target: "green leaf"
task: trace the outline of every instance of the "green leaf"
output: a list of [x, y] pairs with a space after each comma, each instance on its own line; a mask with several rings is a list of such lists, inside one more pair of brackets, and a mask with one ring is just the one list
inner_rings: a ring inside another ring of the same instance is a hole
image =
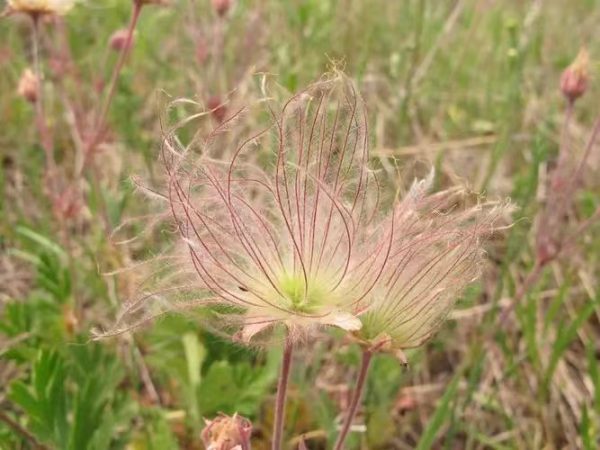
[[449, 419], [449, 414], [451, 410], [450, 406], [456, 395], [461, 374], [457, 373], [454, 378], [450, 383], [438, 404], [436, 410], [427, 425], [417, 445], [416, 450], [426, 450], [431, 448], [435, 440], [437, 435], [445, 421]]
[[576, 336], [578, 331], [593, 313], [600, 302], [600, 296], [593, 300], [587, 302], [578, 312], [574, 320], [565, 327], [564, 326], [558, 327], [558, 334], [553, 346], [551, 354], [544, 378], [544, 384], [547, 388], [549, 384], [560, 359], [571, 343]]

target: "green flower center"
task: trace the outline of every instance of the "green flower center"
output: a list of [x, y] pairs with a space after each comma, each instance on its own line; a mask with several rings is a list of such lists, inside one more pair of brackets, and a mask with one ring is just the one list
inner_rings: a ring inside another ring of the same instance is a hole
[[291, 276], [287, 275], [281, 278], [279, 285], [283, 294], [289, 302], [290, 309], [304, 313], [314, 313], [325, 303], [327, 292], [326, 288], [322, 284], [309, 279], [307, 283], [302, 275], [298, 276]]

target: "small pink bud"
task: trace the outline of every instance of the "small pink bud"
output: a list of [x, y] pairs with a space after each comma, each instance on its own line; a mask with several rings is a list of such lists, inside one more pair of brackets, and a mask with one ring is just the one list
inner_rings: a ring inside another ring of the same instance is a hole
[[18, 88], [17, 90], [19, 95], [24, 98], [31, 103], [37, 102], [40, 85], [38, 78], [31, 69], [26, 69], [23, 73], [19, 81]]
[[227, 112], [227, 108], [219, 96], [213, 94], [207, 101], [207, 107], [211, 112], [212, 115], [217, 122], [220, 123], [224, 120]]
[[589, 78], [589, 54], [585, 48], [582, 48], [579, 52], [576, 58], [564, 71], [560, 80], [560, 88], [562, 93], [569, 101], [573, 102], [585, 93], [587, 89]]
[[232, 0], [212, 0], [212, 4], [213, 8], [215, 11], [220, 17], [224, 17], [230, 9], [232, 5]]
[[131, 40], [128, 44], [128, 29], [122, 29], [115, 31], [112, 35], [109, 40], [109, 44], [110, 48], [118, 52], [124, 51], [125, 50], [129, 50], [133, 45], [134, 40], [134, 36], [132, 36]]
[[252, 425], [250, 421], [236, 413], [232, 417], [222, 414], [212, 420], [206, 420], [206, 425], [201, 434], [201, 438], [207, 450], [251, 450], [250, 441], [252, 430]]

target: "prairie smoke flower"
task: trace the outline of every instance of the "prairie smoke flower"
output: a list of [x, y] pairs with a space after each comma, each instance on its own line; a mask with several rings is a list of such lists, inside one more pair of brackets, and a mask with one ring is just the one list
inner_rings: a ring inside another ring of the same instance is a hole
[[[371, 291], [384, 270], [393, 240], [393, 215], [379, 214], [379, 187], [374, 174], [367, 166], [368, 158], [367, 130], [365, 109], [352, 84], [341, 74], [334, 74], [291, 98], [283, 107], [271, 126], [242, 140], [223, 161], [211, 156], [222, 153], [223, 133], [231, 129], [244, 111], [234, 113], [219, 126], [207, 142], [201, 156], [182, 148], [174, 137], [165, 140], [162, 154], [167, 173], [165, 197], [180, 236], [180, 252], [172, 256], [178, 268], [169, 287], [158, 293], [145, 295], [127, 306], [113, 333], [122, 332], [167, 310], [218, 305], [219, 327], [232, 325], [237, 337], [246, 342], [279, 324], [286, 327], [290, 340], [305, 337], [320, 326], [331, 325], [354, 331], [362, 325], [353, 313]], [[165, 299], [168, 292], [179, 292], [179, 299], [172, 303]]]
[[66, 13], [75, 6], [76, 0], [8, 0], [8, 4], [9, 12], [20, 12], [32, 15], [53, 14], [61, 15]]
[[[206, 306], [216, 319], [210, 323], [248, 343], [267, 337], [276, 325], [284, 325], [291, 340], [304, 338], [321, 326], [336, 326], [349, 331], [357, 331], [360, 339], [374, 343], [385, 337], [397, 349], [418, 345], [436, 330], [464, 286], [476, 276], [481, 256], [480, 241], [491, 229], [502, 207], [491, 211], [482, 206], [461, 212], [447, 212], [460, 191], [454, 190], [426, 196], [427, 181], [416, 183], [406, 198], [389, 208], [381, 208], [379, 183], [368, 165], [367, 119], [364, 106], [351, 83], [338, 72], [292, 97], [283, 107], [271, 126], [244, 139], [232, 131], [244, 111], [233, 113], [219, 125], [203, 147], [201, 155], [183, 147], [173, 135], [165, 140], [162, 153], [167, 175], [166, 193], [157, 195], [167, 201], [180, 238], [177, 251], [160, 262], [162, 272], [169, 271], [165, 289], [144, 294], [127, 305], [112, 334], [123, 332], [165, 312]], [[228, 155], [220, 157], [232, 134], [239, 141]]]
[[419, 346], [437, 331], [465, 287], [479, 276], [483, 255], [482, 242], [491, 235], [507, 211], [507, 204], [482, 204], [462, 210], [453, 209], [464, 194], [460, 189], [452, 189], [428, 195], [433, 179], [433, 171], [427, 179], [415, 181], [407, 195], [395, 208], [395, 231], [392, 249], [383, 273], [377, 284], [368, 297], [361, 318], [363, 326], [356, 335], [375, 349], [399, 350]]
[[333, 449], [342, 450], [359, 405], [373, 354], [379, 351], [393, 351], [403, 362], [407, 362], [402, 350], [421, 345], [436, 332], [450, 311], [464, 287], [478, 276], [483, 256], [482, 241], [494, 231], [496, 224], [507, 210], [506, 205], [484, 204], [462, 210], [454, 209], [462, 196], [461, 189], [452, 189], [428, 195], [433, 179], [433, 171], [427, 179], [415, 182], [405, 198], [394, 207], [394, 232], [391, 250], [382, 274], [368, 296], [359, 308], [363, 327], [354, 334], [363, 345], [362, 361], [348, 411]]

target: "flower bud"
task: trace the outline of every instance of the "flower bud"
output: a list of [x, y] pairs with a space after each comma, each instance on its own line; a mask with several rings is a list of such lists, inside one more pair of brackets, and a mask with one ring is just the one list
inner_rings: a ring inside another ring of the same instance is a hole
[[213, 8], [218, 15], [218, 16], [223, 17], [227, 14], [232, 5], [232, 1], [230, 0], [212, 0], [212, 4]]
[[19, 81], [18, 88], [17, 90], [19, 95], [24, 98], [31, 103], [37, 102], [40, 85], [38, 78], [31, 69], [26, 69], [23, 73]]
[[214, 119], [219, 123], [223, 122], [227, 113], [227, 109], [225, 105], [222, 101], [220, 97], [216, 95], [212, 95], [207, 101], [207, 107], [210, 111]]
[[207, 450], [250, 450], [250, 441], [252, 430], [252, 425], [249, 420], [236, 414], [229, 416], [223, 414], [212, 420], [207, 420], [206, 425], [201, 434], [201, 438]]
[[589, 77], [589, 54], [585, 48], [582, 48], [579, 52], [575, 60], [564, 71], [560, 80], [560, 89], [564, 96], [571, 102], [573, 102], [585, 93], [588, 85]]
[[127, 42], [128, 34], [129, 33], [127, 29], [121, 29], [114, 32], [111, 36], [109, 40], [109, 47], [113, 50], [120, 52], [126, 50], [128, 51], [133, 45], [134, 39], [133, 35], [129, 43]]

